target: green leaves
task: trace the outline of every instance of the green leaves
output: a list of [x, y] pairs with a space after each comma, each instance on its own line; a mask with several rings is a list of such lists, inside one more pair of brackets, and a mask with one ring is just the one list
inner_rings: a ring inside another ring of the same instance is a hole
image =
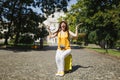
[[[54, 13], [57, 10], [62, 10], [66, 12], [67, 10], [67, 4], [69, 0], [1, 0], [0, 3], [0, 22], [1, 20], [2, 24], [6, 24], [3, 22], [6, 20], [8, 24], [9, 21], [9, 25], [7, 25], [8, 30], [6, 38], [6, 43], [8, 38], [11, 33], [12, 31], [15, 36], [16, 34], [16, 40], [15, 40], [17, 44], [19, 36], [21, 36], [21, 34], [27, 33], [31, 33], [35, 34], [35, 31], [38, 29], [39, 25], [38, 23], [41, 23], [42, 24], [45, 19], [46, 21], [46, 19], [49, 15]], [[40, 36], [38, 37], [45, 37], [47, 32], [46, 33], [45, 29], [41, 29], [40, 32]], [[31, 7], [38, 8], [39, 8], [40, 11], [41, 9], [41, 14], [38, 13], [34, 11]]]
[[[70, 11], [67, 15], [68, 18], [66, 19], [70, 19], [68, 21], [72, 20], [72, 25], [80, 23], [84, 23], [83, 24], [80, 30], [85, 29], [86, 35], [87, 33], [86, 37], [88, 37], [89, 41], [96, 42], [100, 42], [105, 40], [106, 41], [110, 44], [107, 45], [113, 44], [111, 43], [114, 42], [118, 39], [120, 39], [118, 34], [119, 34], [120, 28], [120, 1], [118, 0], [78, 0], [78, 2], [74, 5], [72, 7], [70, 10]], [[71, 25], [70, 27], [72, 27]]]

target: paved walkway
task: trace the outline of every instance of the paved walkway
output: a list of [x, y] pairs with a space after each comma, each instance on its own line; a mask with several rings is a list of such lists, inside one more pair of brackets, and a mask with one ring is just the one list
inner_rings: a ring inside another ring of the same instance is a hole
[[64, 77], [56, 77], [55, 75], [56, 71], [55, 58], [56, 47], [50, 46], [52, 47], [47, 47], [43, 50], [26, 50], [6, 49], [0, 49], [0, 80], [120, 80], [120, 60], [115, 59], [108, 56], [105, 56], [89, 50], [80, 48], [78, 47], [72, 47], [73, 63], [73, 69], [71, 73], [67, 73]]

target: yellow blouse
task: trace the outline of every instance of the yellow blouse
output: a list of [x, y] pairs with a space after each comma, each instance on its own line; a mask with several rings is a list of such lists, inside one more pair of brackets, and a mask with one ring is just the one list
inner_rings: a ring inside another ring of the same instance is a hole
[[58, 34], [58, 49], [60, 49], [61, 51], [60, 45], [64, 45], [65, 47], [64, 51], [65, 50], [68, 49], [72, 49], [70, 47], [70, 43], [69, 38], [67, 30], [66, 33], [65, 31], [62, 35], [60, 31]]

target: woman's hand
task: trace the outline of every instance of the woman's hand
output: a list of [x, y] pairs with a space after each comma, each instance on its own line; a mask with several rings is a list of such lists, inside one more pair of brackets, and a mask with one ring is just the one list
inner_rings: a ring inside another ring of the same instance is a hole
[[50, 32], [50, 26], [47, 25], [47, 28]]
[[51, 39], [51, 35], [49, 35], [48, 38]]
[[80, 23], [76, 26], [76, 30], [78, 30], [78, 27], [83, 24], [81, 23]]

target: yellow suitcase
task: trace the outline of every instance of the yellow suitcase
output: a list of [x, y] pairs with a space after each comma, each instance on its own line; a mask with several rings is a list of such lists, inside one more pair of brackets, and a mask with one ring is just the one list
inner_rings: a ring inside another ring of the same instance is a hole
[[71, 54], [69, 55], [65, 58], [65, 71], [69, 71], [72, 70], [72, 55]]

